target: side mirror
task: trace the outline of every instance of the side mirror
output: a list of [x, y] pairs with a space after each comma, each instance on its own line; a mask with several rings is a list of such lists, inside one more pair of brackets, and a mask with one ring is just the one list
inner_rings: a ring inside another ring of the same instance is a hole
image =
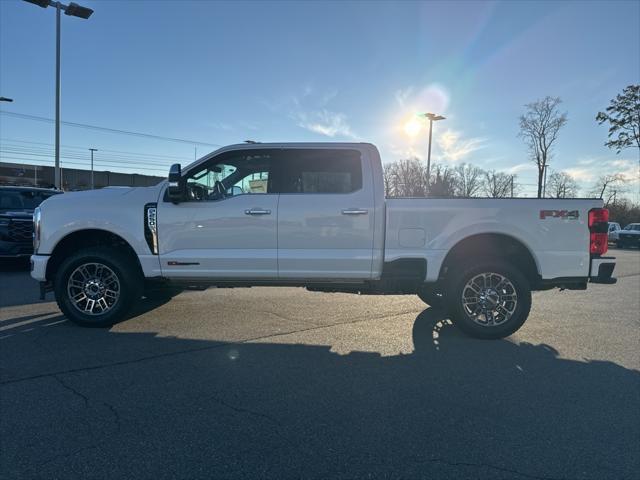
[[167, 194], [170, 200], [174, 203], [178, 203], [184, 199], [184, 192], [182, 179], [181, 174], [181, 164], [173, 164], [170, 168], [168, 179], [168, 185]]

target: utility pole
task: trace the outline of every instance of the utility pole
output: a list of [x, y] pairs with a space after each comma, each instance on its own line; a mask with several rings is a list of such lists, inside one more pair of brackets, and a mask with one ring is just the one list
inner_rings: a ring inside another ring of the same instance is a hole
[[99, 150], [93, 148], [89, 148], [89, 149], [91, 153], [91, 173], [90, 184], [92, 191], [95, 187], [94, 186], [94, 152]]
[[427, 169], [427, 179], [428, 187], [430, 181], [431, 159], [432, 134], [433, 122], [443, 120], [446, 118], [444, 116], [433, 114], [435, 113], [426, 113], [419, 115], [429, 119], [429, 137], [428, 146]]

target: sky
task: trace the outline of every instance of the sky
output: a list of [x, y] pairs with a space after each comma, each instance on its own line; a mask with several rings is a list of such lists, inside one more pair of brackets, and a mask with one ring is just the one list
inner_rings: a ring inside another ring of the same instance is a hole
[[[594, 119], [626, 85], [640, 83], [640, 1], [372, 2], [306, 2], [108, 1], [80, 0], [95, 11], [89, 21], [62, 15], [62, 121], [187, 140], [182, 142], [62, 125], [62, 165], [77, 168], [88, 166], [89, 148], [96, 148], [96, 169], [165, 175], [171, 162], [188, 163], [220, 146], [250, 140], [267, 142], [322, 141], [362, 141], [377, 144], [384, 163], [411, 156], [426, 160], [428, 133], [425, 124], [416, 124], [411, 136], [405, 127], [421, 112], [434, 112], [447, 118], [434, 125], [432, 162], [454, 166], [464, 162], [517, 175], [524, 195], [535, 194], [536, 170], [518, 133], [518, 120], [526, 104], [548, 95], [561, 97], [569, 121], [560, 133], [550, 169], [572, 174], [585, 195], [599, 174], [622, 173], [629, 179], [628, 194], [638, 199], [638, 148], [617, 153], [604, 147], [608, 130]], [[23, 117], [55, 118], [55, 11], [19, 1], [0, 0], [0, 94], [15, 101], [1, 104], [0, 123], [0, 161], [53, 164], [54, 124]]]

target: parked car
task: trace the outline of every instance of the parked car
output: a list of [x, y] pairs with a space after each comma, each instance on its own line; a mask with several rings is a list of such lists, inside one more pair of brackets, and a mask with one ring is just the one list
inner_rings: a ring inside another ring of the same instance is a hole
[[618, 235], [621, 229], [620, 224], [616, 222], [609, 222], [608, 233], [608, 241], [612, 243], [615, 243], [618, 239]]
[[0, 257], [6, 258], [29, 257], [33, 252], [33, 224], [32, 217], [35, 208], [48, 198], [61, 192], [54, 190], [30, 187], [14, 187], [0, 186]]
[[617, 242], [617, 246], [620, 248], [633, 247], [640, 247], [640, 223], [632, 223], [628, 225], [621, 231], [620, 230]]
[[246, 144], [227, 146], [183, 168], [173, 164], [167, 180], [154, 187], [106, 189], [72, 193], [47, 200], [34, 214], [36, 252], [32, 258], [32, 276], [41, 283], [42, 292], [52, 289], [62, 311], [71, 321], [84, 326], [104, 326], [119, 321], [150, 287], [160, 285], [234, 287], [267, 286], [302, 286], [314, 291], [371, 294], [417, 294], [428, 304], [445, 307], [456, 324], [468, 334], [482, 338], [501, 338], [514, 332], [525, 322], [531, 307], [531, 291], [556, 287], [584, 291], [589, 283], [616, 283], [612, 275], [616, 259], [604, 256], [608, 247], [608, 213], [601, 200], [567, 199], [445, 199], [425, 198], [385, 199], [382, 164], [377, 148], [367, 143], [335, 143], [331, 144]]

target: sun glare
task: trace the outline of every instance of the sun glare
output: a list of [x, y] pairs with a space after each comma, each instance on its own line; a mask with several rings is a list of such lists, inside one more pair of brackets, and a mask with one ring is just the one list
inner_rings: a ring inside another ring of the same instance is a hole
[[420, 132], [422, 128], [421, 122], [417, 118], [413, 118], [406, 122], [403, 129], [404, 129], [405, 134], [412, 138], [416, 137]]

